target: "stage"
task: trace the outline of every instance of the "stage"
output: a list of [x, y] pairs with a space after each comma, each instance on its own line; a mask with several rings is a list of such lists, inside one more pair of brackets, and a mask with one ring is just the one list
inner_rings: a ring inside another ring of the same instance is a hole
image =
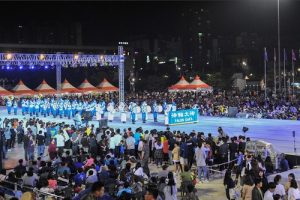
[[[296, 153], [300, 155], [300, 121], [283, 120], [261, 119], [249, 119], [218, 117], [208, 117], [200, 116], [198, 123], [174, 126], [170, 126], [170, 130], [180, 130], [189, 133], [193, 130], [197, 132], [204, 132], [205, 134], [212, 133], [215, 137], [217, 134], [217, 129], [220, 125], [226, 134], [233, 136], [243, 135], [242, 127], [249, 127], [249, 131], [245, 135], [249, 137], [253, 140], [262, 140], [271, 143], [276, 150], [276, 151], [284, 153], [294, 153], [294, 148], [293, 144], [294, 140], [292, 136], [292, 131], [296, 131], [296, 145], [297, 151]], [[139, 120], [133, 125], [129, 119], [129, 112], [127, 115], [127, 123], [124, 124], [120, 122], [119, 113], [116, 113], [114, 121], [108, 124], [109, 127], [124, 129], [130, 127], [134, 130], [138, 127], [141, 127], [145, 130], [157, 129], [158, 130], [165, 130], [166, 126], [164, 124], [164, 115], [160, 114], [158, 117], [158, 122], [154, 124], [151, 113], [148, 120], [144, 125], [141, 121], [141, 114], [138, 115]], [[50, 121], [70, 123], [74, 123], [72, 119], [62, 118], [54, 118], [51, 116], [46, 118], [39, 116], [40, 119], [47, 122]], [[15, 118], [24, 119], [23, 115], [8, 115], [4, 107], [2, 107], [0, 114], [0, 118]], [[98, 128], [99, 123], [95, 120], [91, 122]], [[29, 119], [29, 114], [24, 118]]]

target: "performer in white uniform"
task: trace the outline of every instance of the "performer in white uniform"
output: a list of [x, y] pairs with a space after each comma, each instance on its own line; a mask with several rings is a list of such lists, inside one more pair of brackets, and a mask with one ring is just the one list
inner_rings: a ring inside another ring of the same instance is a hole
[[112, 100], [109, 104], [108, 102], [107, 112], [108, 110], [108, 121], [111, 122], [113, 121], [114, 117], [115, 110], [114, 106], [114, 102]]
[[119, 109], [121, 122], [124, 123], [126, 123], [127, 118], [126, 114], [125, 103], [124, 102], [120, 102], [118, 109]]
[[141, 105], [142, 120], [144, 124], [146, 122], [147, 114], [147, 103], [144, 101]]
[[96, 120], [101, 120], [102, 118], [102, 109], [100, 103], [97, 103], [96, 106]]
[[168, 125], [170, 123], [168, 122], [169, 120], [168, 116], [170, 111], [172, 111], [172, 104], [167, 104], [164, 114], [165, 114], [165, 125]]

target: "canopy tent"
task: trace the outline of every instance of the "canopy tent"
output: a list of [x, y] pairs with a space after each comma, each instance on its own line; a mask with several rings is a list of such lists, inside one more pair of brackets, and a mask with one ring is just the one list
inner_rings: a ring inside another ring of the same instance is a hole
[[175, 84], [168, 88], [169, 92], [184, 91], [188, 91], [192, 89], [189, 88], [190, 84], [185, 80], [186, 79], [182, 76], [180, 80]]
[[35, 89], [37, 93], [42, 94], [55, 94], [56, 92], [56, 90], [49, 85], [47, 83], [44, 79], [41, 84]]
[[65, 79], [63, 83], [61, 85], [61, 93], [80, 93], [80, 91], [72, 85]]
[[3, 96], [7, 96], [12, 95], [12, 92], [9, 91], [0, 86], [0, 95]]
[[118, 91], [118, 88], [114, 86], [109, 82], [108, 81], [108, 80], [104, 78], [104, 80], [96, 87], [99, 88], [101, 92], [113, 92]]
[[21, 79], [18, 84], [12, 89], [14, 95], [31, 95], [35, 94], [35, 92], [27, 87], [22, 81]]
[[201, 80], [199, 76], [197, 75], [194, 80], [190, 83], [189, 88], [194, 90], [201, 91], [212, 91], [212, 87], [207, 84]]
[[89, 83], [87, 79], [85, 79], [80, 85], [78, 88], [81, 92], [95, 92], [99, 91], [97, 88], [90, 83]]

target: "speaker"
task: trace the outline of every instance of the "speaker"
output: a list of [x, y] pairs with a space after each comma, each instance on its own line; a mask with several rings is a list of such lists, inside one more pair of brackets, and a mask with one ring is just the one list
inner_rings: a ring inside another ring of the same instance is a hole
[[228, 117], [236, 117], [236, 116], [238, 112], [238, 108], [236, 107], [229, 107], [228, 110]]
[[108, 123], [108, 121], [105, 117], [104, 119], [99, 120], [99, 128], [101, 129], [102, 128], [106, 128]]

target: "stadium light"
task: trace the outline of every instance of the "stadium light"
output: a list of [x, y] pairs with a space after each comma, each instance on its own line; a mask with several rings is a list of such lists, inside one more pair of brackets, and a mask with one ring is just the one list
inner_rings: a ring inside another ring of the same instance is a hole
[[40, 60], [44, 60], [45, 59], [45, 55], [44, 54], [40, 54], [39, 59]]
[[74, 60], [78, 60], [79, 59], [79, 55], [77, 54], [74, 55]]

